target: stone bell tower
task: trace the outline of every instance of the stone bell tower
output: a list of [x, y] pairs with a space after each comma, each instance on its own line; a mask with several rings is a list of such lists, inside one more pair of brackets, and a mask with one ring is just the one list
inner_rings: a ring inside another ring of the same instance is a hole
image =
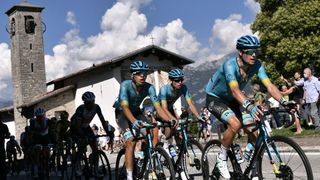
[[15, 119], [16, 137], [20, 137], [20, 135], [27, 123], [27, 120], [22, 116], [20, 111], [17, 107], [32, 100], [33, 97], [46, 93], [46, 83], [43, 38], [43, 25], [41, 17], [41, 13], [44, 7], [35, 6], [23, 0], [21, 3], [10, 8], [6, 13], [9, 18], [9, 27], [8, 31], [10, 35], [11, 57], [13, 93], [14, 119]]

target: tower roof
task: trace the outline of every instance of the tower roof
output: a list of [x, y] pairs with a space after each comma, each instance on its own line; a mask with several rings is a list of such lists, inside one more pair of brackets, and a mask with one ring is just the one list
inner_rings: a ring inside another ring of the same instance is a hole
[[15, 11], [23, 11], [36, 12], [40, 12], [45, 8], [43, 7], [31, 4], [25, 1], [22, 1], [22, 2], [16, 5], [15, 5], [9, 9], [6, 13], [8, 16], [14, 12]]

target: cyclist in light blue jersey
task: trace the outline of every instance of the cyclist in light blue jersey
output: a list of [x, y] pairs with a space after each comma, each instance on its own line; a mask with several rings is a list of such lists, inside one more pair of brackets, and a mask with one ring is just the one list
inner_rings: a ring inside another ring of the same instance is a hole
[[133, 141], [135, 133], [138, 132], [141, 127], [141, 122], [146, 121], [146, 117], [143, 114], [139, 106], [145, 97], [149, 96], [154, 107], [158, 115], [165, 121], [170, 122], [175, 125], [176, 124], [176, 120], [169, 117], [163, 110], [160, 105], [154, 86], [146, 82], [145, 82], [149, 68], [148, 65], [141, 61], [135, 61], [130, 66], [130, 70], [132, 74], [131, 80], [126, 80], [121, 83], [120, 87], [120, 91], [119, 95], [118, 100], [115, 104], [118, 113], [118, 125], [124, 133], [125, 145], [126, 149], [125, 154], [125, 158], [127, 173], [127, 180], [132, 180], [132, 176], [134, 164], [133, 155], [136, 143], [137, 142]]
[[[206, 99], [206, 104], [210, 112], [221, 121], [227, 124], [227, 129], [224, 133], [221, 148], [218, 156], [217, 157], [217, 166], [222, 176], [227, 179], [230, 179], [230, 174], [227, 165], [227, 152], [236, 134], [240, 129], [242, 124], [247, 124], [252, 123], [252, 120], [259, 121], [263, 114], [263, 113], [259, 108], [246, 98], [242, 91], [252, 77], [257, 74], [259, 78], [272, 96], [282, 104], [286, 104], [287, 103], [276, 86], [272, 84], [266, 73], [263, 65], [260, 60], [257, 59], [260, 42], [255, 36], [246, 35], [239, 38], [237, 41], [236, 47], [238, 51], [238, 57], [234, 57], [229, 59], [225, 62], [222, 65], [212, 77], [209, 81], [206, 87], [207, 98]], [[248, 134], [248, 142], [254, 144], [257, 136], [257, 132], [254, 134]]]
[[[192, 101], [191, 96], [186, 85], [184, 83], [183, 85], [184, 78], [184, 74], [183, 70], [179, 69], [174, 69], [169, 72], [169, 79], [171, 80], [171, 84], [169, 84], [165, 85], [160, 88], [159, 98], [161, 102], [161, 105], [166, 114], [172, 118], [180, 119], [176, 114], [174, 110], [173, 106], [177, 99], [181, 97], [183, 95], [191, 111], [195, 116], [200, 118], [197, 110]], [[168, 128], [167, 127], [165, 133], [166, 137], [172, 136], [171, 135], [172, 131]]]

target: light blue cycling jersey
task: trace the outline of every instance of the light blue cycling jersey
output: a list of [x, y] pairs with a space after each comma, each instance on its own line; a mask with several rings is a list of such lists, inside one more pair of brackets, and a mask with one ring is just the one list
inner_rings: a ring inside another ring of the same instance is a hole
[[181, 89], [178, 90], [176, 95], [174, 97], [174, 90], [172, 86], [173, 85], [168, 84], [163, 86], [160, 89], [159, 98], [162, 104], [165, 103], [167, 104], [168, 109], [169, 109], [173, 108], [173, 104], [175, 103], [177, 99], [183, 95], [185, 98], [187, 102], [191, 101], [191, 97], [189, 92], [187, 86], [183, 84], [181, 88]]
[[118, 98], [117, 108], [120, 108], [120, 106], [128, 106], [132, 113], [133, 113], [139, 110], [139, 106], [146, 96], [149, 96], [154, 107], [159, 106], [160, 104], [158, 99], [156, 93], [154, 86], [148, 83], [145, 83], [141, 89], [139, 93], [137, 93], [133, 86], [132, 82], [134, 81], [130, 80], [126, 80], [121, 83], [120, 87], [119, 100]]
[[254, 65], [253, 65], [248, 69], [246, 78], [244, 79], [241, 78], [239, 66], [237, 62], [237, 57], [232, 57], [234, 58], [231, 58], [225, 62], [223, 64], [212, 77], [209, 81], [206, 87], [206, 93], [212, 96], [218, 97], [224, 100], [224, 101], [231, 102], [234, 98], [232, 95], [230, 87], [234, 86], [238, 86], [240, 90], [243, 90], [244, 88], [247, 84], [250, 79], [256, 74], [258, 74], [259, 79], [262, 80], [263, 84], [265, 85], [271, 82], [267, 75], [264, 67], [260, 60], [256, 60]]

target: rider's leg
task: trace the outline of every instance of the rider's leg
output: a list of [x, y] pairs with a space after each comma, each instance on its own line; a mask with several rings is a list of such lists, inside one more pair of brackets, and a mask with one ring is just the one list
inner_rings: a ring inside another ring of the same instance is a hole
[[127, 180], [132, 180], [133, 178], [132, 173], [133, 175], [134, 160], [133, 156], [136, 143], [132, 140], [135, 138], [131, 137], [126, 141], [125, 145], [126, 147], [125, 155], [125, 159], [127, 174]]
[[223, 135], [222, 144], [223, 148], [221, 148], [221, 152], [223, 154], [219, 157], [223, 160], [226, 160], [227, 156], [227, 151], [232, 143], [234, 139], [235, 136], [241, 127], [241, 124], [238, 118], [234, 115], [230, 116], [227, 122], [228, 123], [228, 127], [224, 133]]

